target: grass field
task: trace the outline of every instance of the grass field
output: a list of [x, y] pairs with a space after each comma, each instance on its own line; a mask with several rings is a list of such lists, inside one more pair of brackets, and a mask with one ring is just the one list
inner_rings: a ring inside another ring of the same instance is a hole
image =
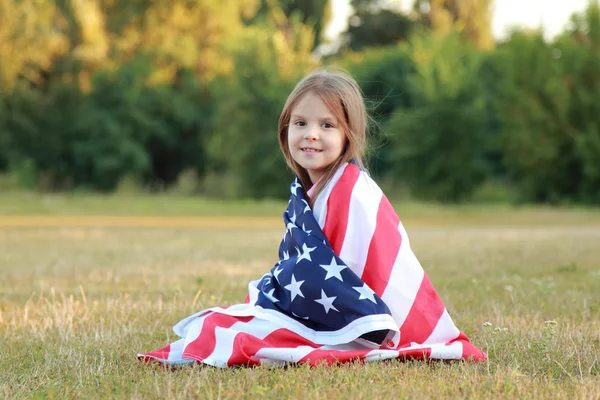
[[[390, 362], [332, 367], [272, 369], [266, 367], [220, 370], [208, 367], [190, 367], [172, 371], [142, 364], [135, 357], [136, 352], [154, 350], [175, 339], [170, 327], [182, 318], [207, 306], [232, 304], [245, 298], [247, 282], [257, 277], [273, 265], [283, 226], [278, 219], [286, 203], [219, 203], [188, 198], [150, 197], [40, 196], [17, 194], [0, 196], [0, 341], [3, 350], [0, 359], [0, 397], [5, 398], [284, 398], [312, 399], [317, 398], [537, 398], [600, 399], [600, 211], [521, 208], [502, 206], [441, 207], [418, 204], [396, 204], [415, 251], [458, 327], [491, 357], [489, 363]], [[240, 216], [247, 213], [254, 217], [247, 219]]]

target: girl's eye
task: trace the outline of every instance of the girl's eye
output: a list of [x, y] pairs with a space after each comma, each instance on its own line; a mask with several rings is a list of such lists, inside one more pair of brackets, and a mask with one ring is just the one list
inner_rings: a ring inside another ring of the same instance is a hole
[[324, 123], [323, 126], [325, 128], [334, 128], [334, 126], [330, 123]]
[[297, 121], [293, 123], [295, 124], [293, 125], [299, 126], [303, 126], [305, 125], [304, 121]]

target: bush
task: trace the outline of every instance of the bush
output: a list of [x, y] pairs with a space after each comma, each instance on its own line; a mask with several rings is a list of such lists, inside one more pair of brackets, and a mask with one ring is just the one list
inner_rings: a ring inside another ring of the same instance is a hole
[[410, 107], [412, 103], [409, 87], [409, 80], [414, 71], [414, 66], [407, 46], [391, 46], [376, 49], [367, 49], [359, 53], [349, 53], [337, 62], [341, 67], [347, 70], [357, 81], [365, 96], [368, 111], [372, 119], [369, 129], [370, 136], [369, 141], [371, 149], [369, 156], [368, 164], [372, 174], [384, 177], [396, 161], [389, 145], [389, 133], [384, 129], [395, 109]]
[[200, 172], [204, 171], [203, 133], [210, 129], [209, 95], [199, 85], [192, 74], [180, 70], [177, 81], [171, 84], [150, 84], [152, 60], [141, 57], [113, 71], [100, 71], [95, 74], [90, 93], [83, 93], [76, 84], [57, 79], [50, 82], [45, 89], [21, 86], [7, 98], [0, 122], [4, 125], [0, 139], [5, 145], [6, 153], [0, 153], [0, 161], [5, 156], [7, 167], [20, 164], [25, 160], [30, 163], [40, 189], [78, 189], [113, 191], [124, 177], [135, 179], [152, 188], [163, 188], [176, 182], [179, 174], [186, 168], [195, 168]]
[[411, 104], [397, 108], [386, 127], [391, 137], [391, 154], [394, 159], [391, 169], [401, 179], [407, 182], [415, 195], [424, 199], [451, 202], [459, 202], [468, 199], [483, 181], [487, 173], [484, 158], [486, 146], [486, 126], [483, 89], [479, 77], [481, 57], [477, 52], [461, 42], [457, 36], [440, 37], [435, 35], [414, 38], [410, 43], [410, 51], [416, 72], [410, 76], [408, 89], [410, 94]]
[[93, 90], [86, 98], [77, 121], [77, 129], [81, 136], [75, 145], [77, 158], [75, 169], [84, 174], [77, 177], [76, 182], [82, 184], [87, 177], [97, 190], [113, 190], [124, 176], [137, 177], [151, 188], [161, 189], [175, 183], [180, 173], [191, 166], [199, 171], [204, 171], [204, 158], [203, 135], [210, 127], [210, 112], [207, 108], [208, 96], [191, 74], [182, 71], [174, 84], [149, 84], [150, 64], [142, 60], [124, 66], [115, 73], [98, 74], [94, 81]]
[[209, 140], [207, 149], [210, 160], [211, 182], [211, 192], [215, 193], [214, 184], [216, 178], [226, 187], [220, 192], [228, 195], [258, 198], [277, 197], [287, 197], [289, 184], [293, 174], [286, 166], [278, 144], [277, 133], [278, 119], [286, 99], [298, 81], [315, 66], [311, 61], [310, 51], [312, 43], [312, 36], [300, 30], [292, 39], [284, 39], [282, 34], [267, 27], [257, 26], [248, 29], [231, 50], [236, 68], [232, 74], [215, 79], [210, 86], [215, 98], [216, 109], [214, 131]]
[[597, 78], [600, 67], [600, 9], [597, 3], [592, 3], [586, 12], [574, 18], [572, 29], [552, 43], [545, 42], [541, 34], [514, 33], [506, 44], [500, 47], [495, 57], [497, 82], [501, 89], [495, 103], [496, 110], [501, 119], [503, 161], [510, 177], [516, 183], [520, 196], [526, 201], [557, 203], [568, 201], [600, 203], [600, 169], [598, 161], [600, 154], [600, 85]]

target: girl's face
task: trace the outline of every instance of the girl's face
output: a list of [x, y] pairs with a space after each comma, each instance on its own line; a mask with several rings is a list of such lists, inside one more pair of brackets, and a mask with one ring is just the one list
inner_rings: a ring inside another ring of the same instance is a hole
[[307, 92], [292, 110], [288, 130], [288, 145], [292, 158], [301, 166], [306, 169], [313, 185], [319, 180], [328, 166], [337, 160], [343, 152], [347, 139], [336, 119], [319, 96], [311, 92]]

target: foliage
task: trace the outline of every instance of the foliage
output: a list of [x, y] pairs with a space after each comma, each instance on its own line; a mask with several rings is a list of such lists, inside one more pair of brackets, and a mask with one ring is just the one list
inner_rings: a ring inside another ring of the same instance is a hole
[[494, 0], [414, 0], [414, 9], [418, 16], [417, 20], [428, 29], [441, 34], [459, 33], [465, 40], [479, 49], [486, 50], [490, 49], [494, 47], [494, 41], [491, 28], [493, 12], [492, 12]]
[[415, 21], [410, 17], [395, 10], [381, 7], [378, 1], [370, 0], [352, 0], [351, 4], [355, 12], [349, 20], [349, 25], [347, 29], [342, 35], [344, 43], [342, 49], [349, 49], [355, 51], [359, 51], [369, 47], [374, 47], [392, 45], [408, 39], [415, 27]]
[[203, 171], [202, 142], [200, 132], [203, 128], [202, 91], [190, 84], [183, 70], [177, 85], [146, 85], [152, 64], [141, 58], [112, 72], [102, 71], [95, 75], [92, 90], [84, 95], [76, 85], [52, 83], [45, 92], [25, 87], [16, 90], [7, 102], [5, 120], [6, 132], [17, 132], [7, 146], [9, 150], [9, 162], [18, 167], [20, 160], [31, 160], [40, 186], [46, 189], [62, 189], [74, 187], [111, 191], [125, 175], [136, 175], [152, 183], [172, 183], [186, 166], [194, 166]]
[[332, 0], [281, 0], [277, 1], [269, 0], [260, 0], [260, 5], [258, 10], [254, 16], [247, 22], [252, 24], [261, 23], [270, 20], [274, 20], [275, 24], [282, 28], [287, 29], [289, 21], [295, 21], [311, 27], [314, 33], [313, 48], [316, 48], [323, 40], [323, 33], [332, 16]]
[[574, 15], [570, 25], [556, 38], [548, 42], [541, 32], [518, 32], [496, 47], [490, 35], [491, 2], [467, 0], [416, 0], [412, 14], [401, 14], [386, 4], [371, 0], [352, 0], [353, 14], [339, 54], [319, 60], [315, 48], [322, 40], [322, 31], [331, 17], [331, 2], [324, 0], [225, 0], [159, 1], [67, 0], [0, 0], [0, 170], [11, 185], [50, 190], [116, 190], [126, 182], [151, 190], [166, 190], [184, 180], [187, 192], [198, 186], [203, 193], [223, 196], [284, 197], [291, 173], [284, 166], [276, 138], [277, 120], [287, 94], [304, 74], [323, 64], [338, 64], [358, 80], [372, 116], [370, 170], [397, 191], [409, 188], [414, 196], [443, 201], [467, 201], [475, 192], [498, 185], [516, 191], [520, 201], [558, 203], [565, 202], [600, 204], [600, 88], [596, 78], [600, 65], [600, 12], [597, 0], [590, 0], [586, 11]]
[[74, 182], [82, 186], [89, 180], [93, 189], [113, 190], [122, 178], [129, 175], [138, 176], [152, 187], [158, 188], [175, 182], [180, 172], [191, 166], [204, 171], [203, 136], [209, 126], [205, 119], [210, 113], [206, 110], [208, 99], [204, 98], [203, 92], [185, 70], [180, 72], [174, 85], [146, 85], [150, 70], [147, 60], [141, 59], [124, 66], [115, 73], [97, 74], [93, 84], [93, 90], [86, 96], [73, 127], [81, 134], [73, 145], [75, 160], [72, 170], [84, 172], [73, 177]]
[[483, 181], [486, 171], [482, 159], [482, 150], [486, 148], [485, 135], [484, 103], [481, 84], [477, 76], [481, 58], [455, 36], [441, 37], [434, 34], [413, 40], [410, 44], [415, 73], [410, 82], [411, 106], [396, 111], [386, 127], [391, 134], [395, 162], [392, 167], [396, 174], [409, 183], [415, 194], [427, 199], [455, 202], [467, 200]]
[[30, 82], [42, 83], [52, 69], [55, 59], [66, 54], [68, 50], [68, 39], [60, 32], [66, 21], [53, 2], [49, 2], [45, 0], [27, 0], [23, 1], [9, 0], [0, 0], [0, 94], [5, 95], [10, 93], [17, 84], [19, 79], [25, 79]]
[[368, 48], [363, 51], [354, 53], [347, 53], [343, 59], [339, 60], [339, 65], [355, 77], [365, 96], [367, 108], [372, 121], [369, 127], [370, 138], [369, 165], [372, 173], [379, 176], [389, 173], [391, 167], [396, 161], [389, 144], [391, 132], [387, 131], [387, 124], [394, 110], [410, 107], [412, 103], [411, 94], [409, 88], [409, 80], [414, 72], [414, 65], [407, 47], [390, 46], [375, 48]]
[[301, 25], [296, 25], [296, 31], [288, 40], [282, 35], [267, 28], [257, 27], [247, 30], [246, 34], [240, 37], [231, 49], [236, 67], [235, 73], [215, 80], [211, 85], [218, 106], [215, 112], [215, 126], [219, 127], [211, 136], [207, 148], [212, 170], [220, 177], [226, 194], [238, 196], [265, 197], [286, 197], [292, 174], [287, 169], [279, 148], [277, 137], [277, 122], [286, 98], [298, 80], [314, 66], [310, 56], [310, 49], [312, 45], [312, 34]]
[[501, 88], [496, 103], [497, 114], [501, 116], [503, 160], [511, 178], [517, 184], [523, 199], [530, 201], [558, 202], [565, 201], [598, 202], [600, 198], [600, 171], [597, 160], [600, 155], [600, 86], [596, 78], [600, 62], [600, 9], [596, 3], [591, 5], [583, 15], [575, 17], [572, 28], [553, 43], [546, 43], [540, 34], [514, 33], [509, 42], [502, 46], [494, 56], [497, 83]]

